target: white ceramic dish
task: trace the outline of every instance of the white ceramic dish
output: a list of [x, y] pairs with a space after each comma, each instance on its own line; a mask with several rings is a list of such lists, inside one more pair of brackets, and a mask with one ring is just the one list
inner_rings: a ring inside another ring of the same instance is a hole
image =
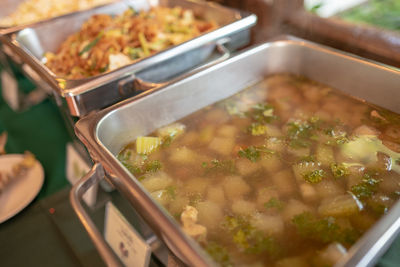
[[[37, 159], [35, 164], [32, 168], [28, 170], [27, 174], [12, 181], [5, 187], [4, 191], [0, 193], [0, 224], [17, 214], [27, 206], [38, 194], [44, 182], [44, 174], [43, 167]], [[12, 167], [23, 159], [24, 155], [22, 154], [8, 154], [0, 156], [0, 172], [6, 172], [10, 171]]]

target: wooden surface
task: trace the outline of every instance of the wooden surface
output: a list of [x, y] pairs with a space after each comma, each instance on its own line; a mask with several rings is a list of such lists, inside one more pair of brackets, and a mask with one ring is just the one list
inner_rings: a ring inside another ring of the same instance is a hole
[[326, 45], [370, 59], [400, 68], [400, 33], [382, 29], [372, 26], [350, 23], [334, 18], [321, 18], [305, 10], [303, 6], [303, 0], [253, 0], [249, 1], [229, 0], [216, 0], [216, 2], [232, 7], [249, 11], [257, 15], [258, 19], [257, 25], [253, 28], [253, 39], [254, 43], [259, 43], [264, 42], [273, 37], [284, 34], [289, 34]]

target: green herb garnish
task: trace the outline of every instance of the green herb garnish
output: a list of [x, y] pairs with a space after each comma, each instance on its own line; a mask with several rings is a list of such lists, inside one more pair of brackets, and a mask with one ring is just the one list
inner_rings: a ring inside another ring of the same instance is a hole
[[342, 164], [332, 163], [330, 166], [332, 173], [335, 178], [338, 178], [343, 177], [349, 175], [349, 171], [347, 167], [346, 166]]
[[99, 41], [103, 36], [103, 32], [100, 32], [97, 37], [90, 42], [80, 51], [78, 55], [81, 56], [85, 53], [90, 51]]
[[229, 255], [227, 249], [223, 247], [215, 242], [209, 242], [206, 247], [206, 250], [213, 259], [223, 267], [228, 267], [232, 266]]
[[309, 138], [311, 135], [312, 127], [306, 120], [305, 122], [295, 121], [296, 122], [292, 122], [288, 123], [288, 128], [287, 132], [289, 137], [293, 139], [296, 138]]
[[279, 245], [275, 239], [274, 238], [263, 235], [263, 233], [258, 231], [253, 234], [252, 241], [251, 239], [252, 245], [244, 252], [254, 254], [260, 254], [266, 252], [267, 252], [270, 257], [274, 258], [278, 257], [281, 253], [281, 249]]
[[158, 171], [162, 169], [162, 165], [160, 161], [157, 160], [151, 161], [146, 162], [147, 158], [147, 156], [143, 155], [142, 157], [142, 161], [136, 162], [132, 162], [130, 159], [131, 155], [131, 151], [127, 150], [127, 152], [118, 155], [118, 160], [136, 177], [140, 180], [143, 175], [147, 173], [153, 173]]
[[225, 221], [224, 221], [222, 226], [228, 230], [229, 231], [233, 231], [237, 228], [240, 228], [245, 226], [246, 225], [246, 221], [241, 217], [226, 216]]
[[135, 175], [135, 176], [140, 174], [141, 172], [142, 174], [141, 168], [133, 164], [130, 164], [126, 162], [121, 162], [128, 170], [130, 172], [134, 175]]
[[368, 174], [364, 174], [362, 181], [362, 182], [351, 187], [351, 192], [357, 197], [361, 199], [365, 199], [371, 197], [377, 190], [377, 188], [380, 182], [380, 180], [373, 178], [372, 175], [367, 173]]
[[276, 153], [276, 152], [267, 148], [263, 146], [255, 147], [257, 146], [250, 146], [245, 149], [240, 149], [238, 153], [239, 157], [246, 158], [253, 162], [255, 162], [261, 159], [262, 154], [266, 154], [271, 155]]
[[311, 239], [325, 243], [327, 243], [336, 239], [339, 227], [335, 222], [335, 218], [331, 217], [321, 219], [317, 219], [315, 216], [308, 212], [306, 212], [295, 216], [292, 220], [296, 227], [297, 232], [303, 237], [306, 238]]
[[108, 63], [107, 65], [99, 69], [99, 72], [102, 73], [106, 71], [107, 71], [107, 70], [109, 67]]
[[271, 209], [273, 208], [279, 211], [281, 211], [283, 208], [283, 203], [279, 200], [278, 199], [273, 197], [274, 198], [271, 198], [268, 202], [264, 203], [264, 207], [267, 209]]
[[329, 127], [325, 129], [324, 128], [323, 133], [326, 135], [330, 137], [331, 137], [332, 140], [330, 140], [325, 144], [332, 145], [338, 145], [343, 144], [349, 141], [347, 137], [346, 138], [346, 133], [342, 132], [340, 132], [334, 127]]
[[314, 135], [312, 134], [313, 128], [313, 127], [309, 122], [305, 121], [306, 122], [294, 121], [296, 122], [292, 122], [288, 123], [287, 127], [287, 133], [288, 137], [289, 145], [294, 148], [301, 148], [308, 147], [312, 144], [310, 138]]
[[142, 49], [140, 48], [131, 48], [131, 46], [128, 50], [128, 54], [130, 58], [130, 59], [134, 60], [140, 58], [142, 53], [143, 53]]
[[207, 175], [211, 173], [231, 173], [231, 174], [236, 172], [236, 169], [234, 161], [230, 160], [222, 160], [213, 159], [210, 163], [204, 162], [203, 161], [201, 165], [205, 171], [205, 175]]
[[162, 168], [162, 165], [160, 161], [158, 160], [153, 160], [155, 161], [150, 161], [145, 164], [144, 167], [144, 172], [156, 172]]
[[304, 238], [310, 239], [319, 242], [324, 243], [328, 243], [336, 241], [345, 244], [352, 244], [356, 241], [360, 234], [356, 230], [351, 228], [347, 228], [343, 229], [337, 224], [335, 218], [331, 217], [322, 218], [320, 219], [308, 212], [305, 212], [300, 214], [293, 217], [292, 221], [296, 228], [297, 233]]
[[297, 162], [300, 163], [315, 162], [316, 162], [316, 159], [314, 155], [307, 155], [309, 156], [304, 156], [299, 158]]
[[161, 138], [161, 146], [165, 148], [165, 147], [169, 147], [175, 138], [176, 138], [184, 132], [185, 125], [179, 123], [175, 123], [164, 127], [159, 130], [159, 135]]
[[251, 135], [256, 136], [265, 135], [267, 132], [267, 126], [263, 124], [257, 123], [252, 123], [248, 128], [247, 130]]
[[130, 160], [132, 153], [130, 150], [127, 150], [123, 152], [125, 153], [120, 153], [117, 157], [118, 159], [128, 170], [130, 172], [135, 176], [141, 174], [142, 172], [141, 167], [136, 164], [135, 164]]
[[308, 182], [313, 184], [315, 183], [319, 183], [325, 175], [325, 171], [321, 169], [318, 169], [307, 173], [303, 175], [304, 180]]
[[232, 236], [233, 241], [239, 250], [249, 254], [258, 254], [267, 253], [271, 257], [275, 258], [280, 254], [281, 250], [279, 245], [274, 238], [267, 236], [263, 233], [255, 229], [245, 218], [241, 217], [237, 217], [227, 216], [223, 224], [223, 228], [227, 230]]
[[261, 156], [261, 155], [260, 151], [253, 146], [251, 146], [245, 149], [241, 149], [238, 153], [239, 157], [246, 158], [253, 162], [255, 162], [259, 160]]
[[271, 105], [263, 103], [259, 103], [259, 104], [254, 105], [250, 111], [245, 114], [247, 115], [256, 121], [261, 124], [270, 123], [278, 119], [278, 117], [274, 115], [274, 109]]

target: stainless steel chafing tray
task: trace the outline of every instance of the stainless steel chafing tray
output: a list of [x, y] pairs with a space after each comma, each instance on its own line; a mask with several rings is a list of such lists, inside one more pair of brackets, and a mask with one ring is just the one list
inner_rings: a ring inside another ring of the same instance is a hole
[[[82, 209], [80, 198], [85, 190], [106, 175], [108, 181], [113, 184], [132, 205], [155, 232], [180, 259], [191, 266], [206, 266], [210, 264], [209, 259], [199, 247], [184, 235], [177, 223], [163, 208], [154, 201], [141, 185], [117, 159], [116, 156], [123, 146], [138, 136], [145, 135], [160, 127], [173, 122], [195, 111], [232, 95], [273, 73], [292, 73], [306, 76], [313, 80], [329, 85], [355, 97], [368, 101], [396, 112], [400, 112], [399, 98], [400, 72], [335, 50], [305, 41], [295, 39], [266, 43], [246, 51], [221, 63], [165, 87], [153, 90], [115, 105], [78, 121], [75, 128], [76, 134], [85, 145], [96, 163], [90, 173], [74, 186], [71, 192], [71, 203], [88, 231], [95, 244], [107, 262], [112, 262], [115, 258], [97, 230], [92, 228], [90, 220]], [[342, 266], [365, 266], [372, 265], [392, 242], [400, 228], [400, 201], [357, 242], [337, 265]]]
[[[221, 42], [225, 43], [227, 48], [232, 50], [247, 44], [250, 40], [250, 27], [256, 23], [256, 16], [251, 14], [223, 7], [217, 4], [203, 1], [191, 0], [166, 0], [154, 1], [138, 0], [117, 3], [74, 14], [68, 15], [1, 36], [5, 52], [14, 63], [25, 64], [25, 73], [40, 86], [53, 91], [58, 95], [65, 98], [70, 114], [74, 116], [82, 116], [93, 110], [100, 109], [133, 95], [140, 91], [165, 83], [165, 78], [171, 78], [176, 75], [187, 71], [205, 61], [212, 55]], [[101, 13], [116, 15], [121, 13], [131, 6], [137, 10], [145, 10], [150, 7], [150, 3], [170, 7], [177, 6], [192, 9], [194, 13], [204, 18], [216, 21], [221, 27], [193, 39], [137, 61], [129, 65], [107, 73], [93, 77], [82, 79], [71, 80], [58, 77], [43, 64], [43, 53], [47, 51], [54, 52], [69, 35], [79, 30], [83, 22], [93, 15]], [[169, 77], [154, 76], [149, 67], [155, 65], [160, 69], [169, 71]], [[227, 58], [228, 50], [224, 49], [219, 58], [214, 60], [221, 60]], [[144, 82], [140, 75], [147, 77], [151, 76], [152, 80]], [[146, 68], [152, 74], [146, 74]]]
[[[3, 18], [15, 11], [20, 4], [26, 1], [27, 0], [0, 0], [0, 6], [2, 7], [0, 10], [0, 18]], [[27, 23], [19, 25], [8, 26], [0, 25], [0, 34], [6, 34], [10, 32], [14, 32], [33, 25], [37, 24], [42, 23], [48, 20], [54, 19], [55, 17], [51, 17], [46, 19], [37, 21], [31, 23]], [[57, 16], [56, 17], [64, 16], [73, 13], [81, 12], [85, 10], [78, 10], [71, 12], [67, 13]], [[97, 6], [103, 6], [106, 4], [101, 4]], [[92, 7], [87, 9], [95, 8], [95, 6]], [[114, 0], [117, 1], [119, 0]]]

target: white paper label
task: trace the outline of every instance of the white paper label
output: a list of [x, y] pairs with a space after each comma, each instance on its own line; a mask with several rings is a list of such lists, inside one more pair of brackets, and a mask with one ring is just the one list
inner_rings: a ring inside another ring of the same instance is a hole
[[116, 254], [125, 265], [126, 266], [143, 267], [147, 267], [149, 264], [151, 252], [151, 248], [139, 234], [129, 223], [112, 203], [108, 202], [106, 207], [105, 222], [105, 239]]
[[[66, 149], [66, 176], [69, 182], [73, 184], [83, 177], [87, 173], [90, 171], [90, 167], [82, 158], [71, 143], [68, 143]], [[92, 207], [96, 203], [96, 199], [98, 184], [89, 189], [83, 196], [83, 199], [88, 206]]]
[[19, 108], [18, 90], [18, 86], [17, 82], [13, 76], [9, 73], [8, 72], [3, 70], [1, 73], [2, 89], [2, 94], [4, 99], [11, 108], [16, 112]]

